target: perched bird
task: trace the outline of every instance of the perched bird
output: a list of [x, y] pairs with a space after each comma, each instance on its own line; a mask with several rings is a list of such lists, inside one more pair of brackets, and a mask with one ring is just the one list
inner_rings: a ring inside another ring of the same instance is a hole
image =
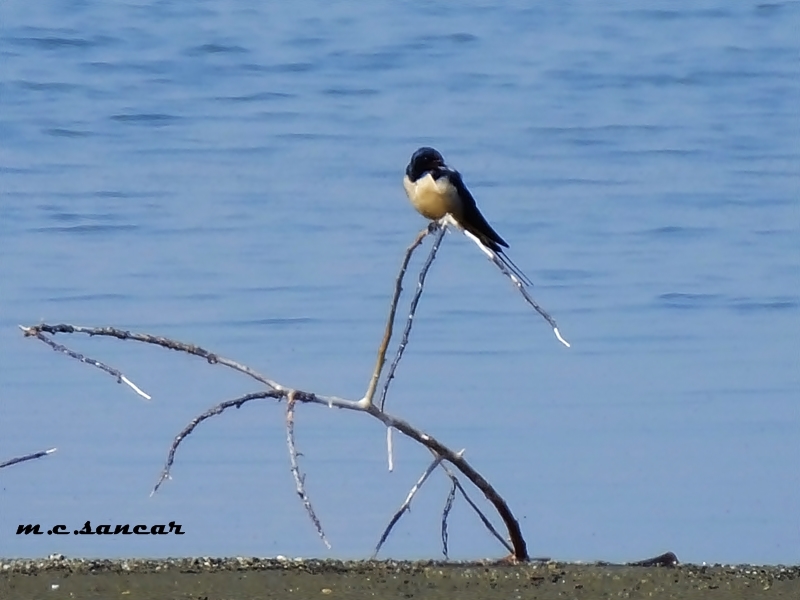
[[440, 219], [449, 213], [462, 228], [473, 235], [487, 248], [494, 252], [501, 262], [526, 285], [531, 285], [530, 281], [504, 253], [503, 248], [508, 248], [508, 244], [501, 238], [489, 224], [479, 210], [473, 197], [465, 185], [459, 172], [448, 167], [440, 153], [432, 147], [420, 147], [412, 156], [405, 172], [404, 187], [409, 199], [416, 210], [425, 217], [432, 220]]

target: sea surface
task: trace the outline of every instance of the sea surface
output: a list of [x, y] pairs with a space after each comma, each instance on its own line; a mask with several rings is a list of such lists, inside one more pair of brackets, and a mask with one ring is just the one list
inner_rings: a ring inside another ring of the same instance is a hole
[[[287, 386], [358, 400], [367, 390], [403, 251], [426, 223], [407, 202], [400, 182], [410, 155], [420, 145], [434, 145], [463, 176], [488, 220], [510, 244], [509, 255], [533, 280], [533, 297], [554, 316], [572, 347], [567, 349], [479, 249], [457, 231], [448, 232], [428, 277], [404, 359], [389, 394], [387, 409], [460, 451], [497, 488], [519, 520], [532, 555], [568, 560], [632, 561], [670, 550], [685, 562], [800, 563], [800, 2], [401, 2], [45, 1], [0, 3], [0, 460], [55, 447], [51, 456], [0, 470], [0, 556], [164, 557], [193, 555], [369, 558], [385, 525], [431, 460], [429, 452], [395, 434], [393, 473], [387, 471], [386, 430], [369, 416], [315, 405], [296, 407], [295, 431], [306, 488], [333, 548], [323, 547], [295, 491], [286, 443], [285, 404], [255, 401], [201, 423], [179, 448], [170, 481], [150, 497], [173, 438], [196, 416], [217, 403], [262, 389], [254, 380], [201, 359], [143, 344], [79, 335], [59, 335], [56, 341], [119, 370], [154, 399], [148, 402], [104, 372], [23, 336], [18, 326], [43, 322], [115, 327], [188, 341], [250, 366]], [[451, 483], [436, 470], [378, 556], [398, 558], [441, 558], [441, 516]], [[460, 496], [448, 520], [450, 557], [460, 559], [505, 555]], [[94, 525], [181, 523], [184, 536], [16, 535], [18, 524], [81, 528], [87, 519]], [[398, 317], [403, 321], [428, 244], [413, 256]], [[475, 490], [471, 495], [494, 518]]]

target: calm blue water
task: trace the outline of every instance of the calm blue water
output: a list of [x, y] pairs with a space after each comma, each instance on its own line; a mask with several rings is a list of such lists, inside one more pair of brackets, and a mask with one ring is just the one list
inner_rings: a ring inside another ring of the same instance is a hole
[[[60, 336], [59, 341], [119, 368], [155, 398], [149, 404], [106, 375], [21, 337], [17, 325], [44, 321], [132, 328], [194, 342], [250, 365], [287, 385], [357, 399], [366, 389], [401, 253], [424, 223], [406, 201], [400, 179], [410, 154], [421, 144], [435, 145], [462, 172], [488, 219], [511, 244], [510, 256], [535, 280], [534, 295], [556, 318], [573, 347], [566, 350], [471, 242], [448, 234], [432, 273], [388, 407], [460, 450], [494, 483], [521, 521], [532, 554], [575, 560], [633, 560], [671, 549], [684, 561], [784, 563], [800, 561], [800, 37], [800, 3], [668, 2], [641, 9], [641, 3], [451, 3], [379, 2], [374, 3], [26, 2], [0, 4], [0, 459], [55, 446], [55, 456], [0, 471], [0, 556], [134, 556], [227, 555], [367, 557], [386, 522], [428, 461], [427, 453], [397, 438], [395, 473], [385, 472], [384, 429], [367, 417], [310, 406], [298, 407], [297, 434], [310, 493], [334, 547], [330, 554], [321, 546], [293, 490], [284, 438], [283, 407], [257, 402], [202, 424], [180, 450], [171, 482], [149, 498], [172, 437], [195, 415], [217, 402], [258, 389], [242, 376], [166, 350], [101, 339]], [[436, 557], [447, 481], [438, 474], [427, 484], [385, 548], [384, 557]], [[95, 523], [180, 522], [188, 534], [168, 538], [26, 537], [13, 535], [18, 523], [81, 525], [88, 518]], [[503, 554], [460, 501], [450, 526], [453, 558], [473, 558]]]

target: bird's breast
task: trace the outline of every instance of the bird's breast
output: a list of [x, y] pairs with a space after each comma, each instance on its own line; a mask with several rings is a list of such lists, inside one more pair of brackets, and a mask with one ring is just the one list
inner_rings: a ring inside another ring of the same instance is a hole
[[461, 201], [457, 191], [445, 176], [435, 180], [429, 173], [412, 183], [407, 175], [404, 179], [404, 186], [409, 199], [416, 210], [425, 217], [432, 220], [438, 220], [448, 213], [458, 218], [461, 213]]

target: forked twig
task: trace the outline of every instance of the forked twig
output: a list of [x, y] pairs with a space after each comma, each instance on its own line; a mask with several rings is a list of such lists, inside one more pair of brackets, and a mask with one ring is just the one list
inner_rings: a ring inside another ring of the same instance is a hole
[[36, 337], [51, 347], [54, 351], [61, 352], [84, 363], [94, 366], [102, 370], [116, 378], [118, 383], [124, 383], [133, 389], [139, 395], [147, 400], [151, 400], [151, 396], [144, 392], [124, 375], [120, 371], [101, 362], [74, 351], [60, 344], [56, 343], [47, 337], [39, 330], [35, 327], [27, 327], [19, 326], [25, 336], [31, 336]]
[[151, 496], [156, 493], [164, 481], [171, 478], [171, 470], [177, 449], [187, 436], [192, 433], [197, 426], [207, 419], [220, 414], [231, 407], [239, 408], [249, 401], [269, 398], [278, 399], [282, 397], [281, 393], [275, 390], [270, 391], [251, 393], [232, 400], [225, 401], [218, 404], [191, 420], [178, 435], [174, 438], [169, 450], [167, 459], [158, 480], [150, 494]]
[[40, 324], [29, 327], [21, 327], [26, 336], [37, 336], [41, 332], [53, 334], [62, 333], [80, 333], [92, 336], [105, 336], [112, 337], [122, 340], [131, 340], [155, 345], [172, 350], [180, 351], [203, 358], [210, 364], [219, 364], [243, 373], [259, 381], [276, 390], [283, 390], [282, 386], [246, 366], [211, 352], [199, 346], [188, 344], [167, 338], [148, 334], [136, 333], [111, 327], [104, 327], [100, 328], [76, 326], [64, 324], [54, 325]]
[[[54, 343], [43, 334], [80, 333], [92, 336], [105, 336], [151, 344], [201, 357], [211, 364], [221, 364], [247, 375], [266, 385], [270, 390], [248, 395], [216, 405], [189, 423], [173, 441], [163, 470], [153, 492], [169, 477], [177, 448], [199, 423], [233, 406], [239, 407], [250, 400], [270, 398], [287, 398], [287, 443], [297, 490], [321, 538], [330, 547], [304, 490], [304, 479], [299, 469], [293, 431], [294, 402], [313, 403], [363, 412], [381, 421], [387, 429], [387, 444], [391, 450], [391, 430], [396, 429], [401, 433], [428, 448], [436, 458], [409, 494], [403, 507], [396, 513], [376, 548], [377, 553], [397, 521], [407, 509], [414, 495], [437, 465], [444, 461], [449, 462], [477, 487], [494, 507], [508, 529], [510, 544], [501, 537], [467, 494], [460, 482], [451, 474], [453, 485], [465, 498], [487, 527], [512, 553], [517, 561], [528, 560], [527, 548], [518, 523], [505, 501], [496, 491], [464, 458], [429, 435], [413, 427], [408, 423], [383, 411], [388, 388], [409, 339], [411, 328], [426, 276], [449, 222], [445, 219], [419, 234], [408, 249], [395, 285], [395, 291], [386, 328], [370, 383], [365, 397], [356, 401], [330, 396], [322, 396], [284, 386], [241, 364], [213, 353], [203, 348], [166, 338], [107, 327], [101, 328], [40, 324], [21, 328], [26, 336], [35, 337], [69, 356], [103, 369], [140, 392], [118, 371]], [[379, 408], [372, 403], [385, 362], [386, 354], [393, 332], [394, 320], [402, 288], [402, 282], [412, 254], [426, 235], [438, 228], [439, 232], [419, 277], [417, 290], [412, 300], [408, 319], [396, 356], [387, 374]], [[512, 273], [487, 252], [489, 256], [518, 287], [526, 299], [553, 327], [558, 338], [563, 341], [553, 320], [526, 292]], [[443, 541], [447, 552], [446, 520], [453, 502], [449, 502], [443, 517]]]
[[458, 490], [470, 506], [476, 513], [489, 532], [507, 549], [509, 553], [516, 554], [515, 550], [509, 543], [496, 529], [486, 516], [471, 498], [456, 476], [445, 464], [440, 465], [450, 478], [453, 486]]
[[518, 561], [526, 561], [529, 557], [526, 543], [520, 529], [519, 524], [505, 501], [482, 475], [474, 469], [462, 455], [453, 451], [431, 436], [418, 430], [403, 420], [381, 411], [376, 406], [371, 406], [365, 410], [371, 415], [380, 420], [388, 427], [393, 427], [403, 434], [428, 448], [431, 452], [449, 462], [468, 478], [484, 495], [488, 501], [492, 504], [507, 528], [514, 558]]
[[24, 462], [40, 458], [51, 454], [58, 450], [56, 448], [52, 448], [50, 449], [29, 454], [19, 457], [13, 458], [3, 462], [0, 462], [0, 469]]
[[[320, 404], [364, 412], [379, 420], [388, 428], [394, 428], [404, 435], [414, 440], [449, 462], [460, 471], [479, 489], [483, 492], [487, 499], [495, 508], [508, 529], [514, 556], [520, 562], [528, 559], [527, 547], [518, 524], [505, 501], [488, 482], [461, 456], [447, 447], [431, 436], [413, 427], [405, 421], [380, 410], [374, 405], [366, 405], [360, 401], [351, 401], [333, 397], [319, 396], [312, 393], [294, 390], [295, 401]], [[187, 344], [143, 334], [132, 334], [111, 328], [90, 328], [67, 325], [53, 325], [42, 324], [22, 329], [29, 335], [35, 331], [45, 331], [49, 333], [83, 333], [91, 335], [106, 335], [120, 339], [133, 339], [141, 341], [156, 340], [164, 340], [159, 345], [200, 355], [189, 350], [196, 348]], [[286, 398], [291, 389], [285, 386], [221, 403], [197, 418], [199, 422], [230, 407], [256, 398]], [[167, 478], [174, 455], [173, 451], [167, 461], [166, 475], [162, 475], [162, 480]], [[175, 448], [185, 436], [185, 432], [178, 436], [173, 444]], [[246, 368], [241, 371], [250, 374], [252, 370]], [[189, 424], [188, 429], [193, 429], [196, 425]]]
[[447, 229], [447, 223], [441, 225], [432, 245], [428, 256], [419, 273], [416, 291], [410, 303], [409, 312], [401, 340], [399, 344], [394, 358], [387, 373], [381, 395], [380, 404], [380, 410], [384, 410], [384, 408], [389, 386], [395, 376], [395, 372], [400, 361], [407, 346], [417, 307], [423, 291], [426, 277], [440, 246]]
[[373, 559], [375, 558], [394, 527], [404, 513], [410, 510], [410, 505], [414, 497], [421, 487], [436, 468], [442, 461], [441, 455], [436, 457], [412, 487], [398, 510], [394, 514], [382, 534], [373, 553]]
[[[95, 328], [65, 324], [54, 325], [43, 323], [26, 327], [20, 326], [26, 337], [35, 337], [52, 346], [51, 340], [39, 334], [46, 333], [53, 335], [61, 333], [111, 337], [122, 340], [131, 340], [154, 345], [204, 358], [210, 364], [220, 364], [252, 377], [278, 393], [274, 397], [286, 397], [291, 389], [267, 378], [249, 367], [200, 347], [164, 337], [141, 333], [134, 333], [112, 327]], [[360, 402], [344, 399], [334, 396], [324, 396], [306, 392], [297, 391], [297, 401], [321, 404], [333, 407], [354, 410], [364, 410]], [[63, 352], [72, 357], [81, 360], [79, 354], [64, 347]]]
[[296, 449], [294, 434], [294, 415], [295, 391], [290, 391], [288, 395], [287, 404], [286, 422], [287, 436], [287, 444], [289, 451], [291, 467], [291, 471], [296, 485], [296, 492], [301, 499], [310, 519], [315, 527], [318, 534], [322, 541], [328, 549], [332, 548], [326, 537], [320, 521], [315, 512], [305, 489], [305, 475], [301, 474], [298, 462], [298, 453]]
[[378, 350], [378, 354], [374, 370], [366, 393], [364, 399], [366, 405], [371, 405], [380, 377], [385, 361], [386, 352], [393, 333], [394, 322], [399, 299], [402, 292], [402, 283], [413, 252], [419, 247], [425, 237], [434, 230], [431, 226], [420, 231], [415, 239], [407, 249], [399, 272], [395, 282], [395, 287], [383, 338]]

